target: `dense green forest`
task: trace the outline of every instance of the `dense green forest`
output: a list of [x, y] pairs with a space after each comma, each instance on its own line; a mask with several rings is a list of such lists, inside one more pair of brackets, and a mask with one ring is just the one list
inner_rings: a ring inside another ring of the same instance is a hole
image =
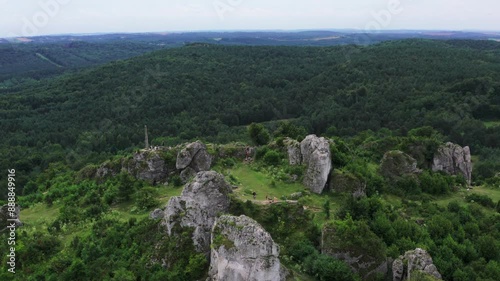
[[[16, 91], [6, 90], [0, 103], [0, 125], [3, 131], [0, 147], [3, 156], [0, 167], [4, 170], [13, 164], [26, 177], [20, 180], [24, 185], [31, 174], [47, 169], [49, 163], [64, 160], [74, 169], [82, 168], [86, 163], [99, 161], [128, 148], [142, 146], [143, 136], [142, 129], [145, 124], [149, 125], [154, 144], [173, 144], [198, 138], [213, 142], [245, 140], [244, 126], [254, 122], [290, 119], [306, 128], [309, 133], [349, 136], [367, 130], [377, 131], [385, 127], [403, 136], [410, 129], [425, 125], [432, 126], [453, 142], [471, 146], [472, 154], [481, 156], [485, 167], [476, 179], [492, 177], [498, 169], [500, 130], [499, 122], [500, 110], [500, 43], [488, 41], [442, 41], [408, 40], [388, 42], [366, 47], [353, 46], [331, 47], [249, 47], [196, 44], [180, 48], [160, 51], [129, 60], [115, 62], [68, 77], [57, 78], [38, 85], [30, 85]], [[0, 182], [5, 183], [5, 176], [0, 174]]]
[[[255, 162], [247, 163], [236, 157], [217, 158], [212, 168], [225, 175], [230, 183], [238, 187], [231, 199], [231, 215], [244, 214], [257, 220], [281, 247], [280, 258], [296, 280], [361, 280], [345, 263], [321, 252], [321, 230], [326, 225], [336, 227], [348, 246], [370, 247], [372, 255], [393, 259], [417, 247], [428, 250], [444, 280], [497, 280], [500, 270], [500, 43], [489, 41], [437, 41], [416, 39], [361, 46], [312, 47], [224, 46], [200, 43], [159, 51], [62, 76], [0, 90], [1, 170], [16, 169], [16, 190], [26, 225], [17, 230], [18, 279], [7, 272], [4, 257], [0, 280], [204, 280], [208, 269], [207, 260], [194, 250], [189, 231], [169, 238], [157, 230], [159, 222], [148, 218], [149, 213], [183, 191], [178, 175], [166, 185], [153, 185], [124, 173], [100, 180], [92, 175], [102, 162], [115, 166], [144, 145], [144, 125], [148, 125], [151, 145], [173, 146], [198, 139], [208, 143], [211, 155], [234, 142], [256, 145]], [[328, 191], [320, 195], [309, 193], [301, 183], [305, 167], [288, 165], [284, 137], [300, 140], [312, 133], [330, 138], [333, 170], [366, 185], [366, 197], [356, 198], [348, 193]], [[429, 171], [429, 162], [437, 147], [447, 141], [470, 146], [474, 162], [472, 192], [462, 178]], [[380, 173], [380, 160], [388, 150], [400, 150], [416, 156], [421, 174], [392, 181]], [[296, 204], [259, 205], [267, 193], [284, 200], [297, 191], [305, 194]], [[168, 152], [161, 155], [168, 167], [175, 167], [176, 154]], [[7, 173], [0, 175], [1, 199], [6, 197]], [[166, 268], [153, 261], [161, 254], [172, 261]], [[0, 243], [0, 251], [7, 252], [7, 243]], [[255, 190], [258, 200], [248, 200]], [[57, 64], [57, 56], [45, 56]], [[299, 178], [291, 182], [291, 174]], [[385, 280], [380, 275], [373, 280]]]
[[67, 41], [69, 42], [37, 43], [24, 43], [0, 44], [0, 89], [4, 89], [11, 88], [23, 83], [39, 81], [40, 79], [54, 77], [54, 76], [92, 66], [100, 65], [114, 60], [125, 59], [140, 55], [149, 52], [167, 47], [165, 44], [160, 44], [156, 42], [115, 42], [111, 41], [103, 42]]

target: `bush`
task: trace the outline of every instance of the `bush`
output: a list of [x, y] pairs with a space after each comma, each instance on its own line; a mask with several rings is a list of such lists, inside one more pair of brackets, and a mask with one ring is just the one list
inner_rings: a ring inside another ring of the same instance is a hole
[[474, 194], [474, 193], [467, 196], [466, 196], [465, 200], [468, 202], [475, 202], [485, 207], [491, 208], [495, 208], [495, 204], [491, 198], [490, 198], [486, 195]]
[[155, 188], [151, 187], [144, 187], [135, 194], [135, 202], [136, 206], [140, 209], [146, 210], [150, 208], [152, 208], [158, 205], [159, 203], [157, 199], [158, 197], [158, 192]]
[[272, 150], [268, 150], [270, 151], [267, 151], [263, 158], [264, 163], [268, 165], [276, 166], [280, 164], [282, 158], [279, 152]]
[[268, 143], [271, 139], [270, 135], [267, 129], [261, 124], [260, 124], [253, 123], [248, 126], [248, 133], [250, 137], [250, 138], [255, 145], [264, 145]]

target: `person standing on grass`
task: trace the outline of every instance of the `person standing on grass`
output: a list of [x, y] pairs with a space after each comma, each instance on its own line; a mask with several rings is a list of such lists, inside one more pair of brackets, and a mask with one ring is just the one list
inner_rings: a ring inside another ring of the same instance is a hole
[[256, 192], [255, 191], [251, 194], [253, 194], [253, 199], [256, 199]]

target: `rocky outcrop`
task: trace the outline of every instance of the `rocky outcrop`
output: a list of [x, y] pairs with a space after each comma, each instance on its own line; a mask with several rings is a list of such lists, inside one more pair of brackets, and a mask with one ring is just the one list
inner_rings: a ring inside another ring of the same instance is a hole
[[463, 175], [469, 185], [471, 184], [472, 167], [470, 150], [468, 146], [462, 147], [456, 144], [449, 142], [444, 145], [440, 146], [434, 155], [432, 166], [432, 171], [442, 171], [450, 175]]
[[329, 182], [329, 186], [331, 191], [342, 193], [350, 193], [353, 197], [357, 198], [366, 196], [366, 183], [362, 181], [357, 177], [350, 173], [336, 170], [331, 173]]
[[164, 159], [160, 156], [158, 151], [142, 150], [133, 155], [132, 159], [123, 162], [123, 167], [128, 173], [132, 175], [136, 178], [141, 180], [145, 180], [154, 185], [158, 183], [164, 184], [167, 180], [168, 176], [167, 169]]
[[388, 265], [387, 258], [385, 254], [386, 248], [384, 243], [376, 234], [371, 231], [366, 223], [353, 221], [345, 222], [330, 222], [325, 224], [322, 231], [321, 244], [321, 253], [332, 256], [343, 261], [350, 266], [350, 268], [361, 276], [362, 280], [372, 280], [375, 276], [380, 275], [385, 276], [388, 272]]
[[94, 176], [99, 179], [103, 179], [116, 176], [121, 172], [126, 172], [138, 179], [147, 181], [151, 184], [155, 185], [160, 183], [165, 184], [168, 178], [168, 170], [164, 159], [160, 155], [160, 151], [146, 150], [141, 150], [133, 154], [132, 158], [119, 159], [111, 161], [107, 161], [101, 164], [97, 169]]
[[319, 138], [315, 135], [309, 135], [300, 143], [301, 155], [303, 164], [307, 165], [307, 170], [304, 179], [304, 185], [310, 189], [313, 193], [321, 194], [326, 184], [332, 167], [330, 149], [328, 140], [323, 137]]
[[[181, 170], [181, 174], [185, 169], [191, 168], [194, 172], [207, 171], [211, 168], [212, 159], [211, 155], [208, 153], [206, 145], [199, 141], [188, 144], [185, 148], [180, 151], [177, 156], [176, 167], [179, 170]], [[192, 171], [189, 171], [189, 174], [192, 174]]]
[[208, 255], [210, 251], [210, 233], [216, 217], [222, 213], [227, 212], [229, 207], [230, 201], [228, 194], [232, 192], [231, 186], [227, 183], [222, 175], [213, 171], [205, 171], [197, 173], [193, 181], [186, 185], [183, 190], [181, 196], [172, 197], [169, 201], [164, 211], [164, 218], [161, 224], [165, 226], [169, 235], [171, 235], [176, 232], [176, 227], [192, 227], [194, 230], [192, 238], [196, 250]]
[[286, 276], [285, 268], [280, 264], [279, 255], [279, 247], [273, 240], [269, 233], [264, 230], [262, 226], [252, 219], [243, 215], [238, 217], [227, 215], [223, 215], [217, 219], [212, 229], [211, 244], [212, 244], [210, 268], [209, 273], [209, 280], [216, 281], [276, 281], [285, 280]]
[[383, 176], [391, 181], [396, 181], [402, 177], [409, 176], [417, 174], [421, 172], [421, 170], [417, 168], [417, 162], [414, 158], [407, 154], [403, 152], [398, 150], [390, 151], [385, 153], [381, 162], [380, 167], [380, 171]]
[[15, 223], [16, 226], [22, 226], [23, 224], [20, 220], [20, 205], [16, 205], [10, 208], [7, 204], [0, 207], [0, 232], [2, 231], [8, 226], [12, 223]]
[[402, 256], [394, 260], [392, 267], [393, 275], [393, 281], [398, 281], [411, 280], [410, 277], [417, 272], [427, 275], [431, 276], [435, 279], [441, 280], [442, 278], [436, 267], [433, 263], [432, 258], [425, 250], [418, 248], [414, 250], [408, 251]]
[[302, 159], [301, 148], [300, 143], [296, 140], [290, 138], [286, 138], [284, 141], [285, 147], [286, 145], [288, 156], [290, 166], [291, 165], [299, 165], [302, 163]]

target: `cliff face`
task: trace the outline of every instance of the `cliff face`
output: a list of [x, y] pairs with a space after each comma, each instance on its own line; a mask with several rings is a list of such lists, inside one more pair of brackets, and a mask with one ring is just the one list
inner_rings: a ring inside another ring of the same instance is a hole
[[469, 185], [471, 184], [472, 167], [470, 150], [468, 146], [462, 147], [456, 144], [449, 142], [444, 145], [440, 146], [437, 151], [434, 155], [432, 166], [432, 171], [442, 171], [448, 174], [453, 175], [463, 175]]
[[180, 170], [180, 177], [185, 184], [191, 177], [195, 176], [197, 172], [203, 171], [207, 171], [210, 169], [212, 161], [212, 157], [207, 151], [206, 145], [199, 141], [197, 141], [187, 145], [187, 146], [178, 153], [176, 163], [176, 169]]
[[285, 269], [281, 266], [279, 258], [279, 246], [274, 242], [269, 233], [264, 230], [257, 222], [250, 218], [243, 215], [238, 217], [227, 215], [223, 215], [217, 219], [212, 229], [211, 243], [212, 244], [210, 270], [209, 271], [209, 280], [216, 281], [276, 281], [285, 280], [286, 274]]

